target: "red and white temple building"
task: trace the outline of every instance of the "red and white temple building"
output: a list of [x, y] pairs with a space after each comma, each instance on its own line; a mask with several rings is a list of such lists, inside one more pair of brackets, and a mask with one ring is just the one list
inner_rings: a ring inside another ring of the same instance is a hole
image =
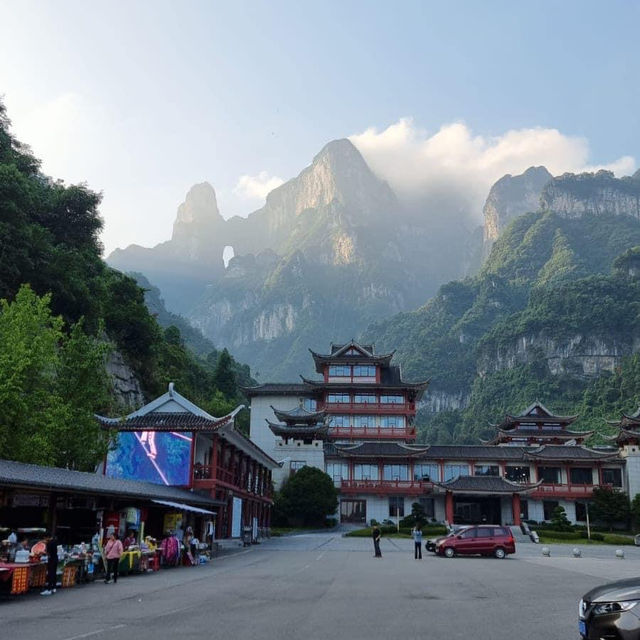
[[[95, 416], [102, 427], [118, 434], [103, 466], [103, 473], [114, 478], [142, 480], [181, 488], [213, 498], [218, 504], [212, 515], [216, 538], [240, 537], [243, 527], [251, 527], [254, 535], [270, 527], [272, 499], [272, 471], [279, 466], [270, 456], [235, 428], [235, 415], [244, 408], [242, 404], [231, 413], [220, 418], [214, 417], [178, 393], [170, 382], [168, 392], [126, 416], [114, 418]], [[189, 511], [191, 507], [183, 504], [174, 506]]]
[[[328, 355], [311, 352], [318, 378], [290, 384], [268, 383], [243, 390], [251, 399], [250, 437], [254, 443], [282, 465], [273, 473], [277, 487], [301, 466], [310, 465], [326, 470], [339, 490], [339, 514], [341, 522], [363, 522], [401, 518], [410, 513], [412, 503], [420, 501], [429, 517], [445, 522], [519, 524], [522, 518], [537, 521], [549, 520], [555, 507], [561, 504], [572, 522], [585, 521], [587, 505], [595, 486], [608, 486], [634, 494], [637, 487], [625, 471], [636, 464], [629, 459], [638, 451], [638, 441], [633, 452], [615, 447], [592, 449], [581, 444], [591, 433], [569, 429], [578, 416], [556, 416], [537, 401], [518, 415], [507, 415], [495, 428], [495, 437], [480, 445], [440, 445], [416, 444], [415, 414], [429, 381], [413, 383], [402, 380], [400, 368], [390, 363], [394, 354], [376, 354], [372, 345], [353, 343], [332, 346]], [[640, 439], [640, 412], [633, 427]], [[637, 484], [640, 491], [640, 456], [638, 452]]]

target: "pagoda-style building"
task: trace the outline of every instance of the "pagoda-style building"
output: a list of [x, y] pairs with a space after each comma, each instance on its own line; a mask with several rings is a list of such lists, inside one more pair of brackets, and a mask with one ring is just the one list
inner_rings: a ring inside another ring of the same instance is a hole
[[614, 443], [619, 447], [640, 446], [640, 407], [633, 414], [629, 415], [623, 413], [619, 420], [606, 421], [608, 425], [615, 427], [617, 431], [613, 436], [606, 436], [606, 439]]
[[501, 423], [490, 425], [496, 429], [496, 433], [493, 438], [485, 443], [492, 445], [527, 445], [556, 444], [561, 445], [571, 442], [575, 444], [582, 444], [593, 432], [575, 431], [567, 428], [579, 417], [577, 415], [563, 416], [553, 414], [543, 405], [537, 401], [516, 416], [507, 413]]
[[571, 522], [584, 522], [593, 488], [605, 485], [621, 491], [630, 487], [624, 471], [625, 461], [616, 447], [593, 449], [582, 444], [593, 433], [570, 429], [578, 416], [557, 416], [537, 401], [518, 415], [507, 414], [496, 427], [494, 438], [481, 445], [453, 445], [417, 444], [414, 420], [419, 403], [429, 383], [404, 381], [391, 353], [377, 354], [373, 345], [353, 342], [331, 346], [328, 355], [310, 351], [318, 378], [303, 377], [299, 383], [268, 383], [244, 390], [251, 401], [251, 439], [282, 465], [274, 474], [275, 486], [304, 465], [319, 467], [331, 477], [339, 491], [339, 517], [341, 522], [395, 521], [410, 514], [413, 502], [421, 503], [427, 516], [439, 521], [464, 524], [475, 523], [520, 524], [521, 520], [549, 521], [556, 506], [563, 506]]

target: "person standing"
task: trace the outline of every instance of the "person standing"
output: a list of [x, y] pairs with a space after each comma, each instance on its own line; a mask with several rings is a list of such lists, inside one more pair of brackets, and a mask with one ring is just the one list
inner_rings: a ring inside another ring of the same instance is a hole
[[422, 533], [421, 528], [418, 523], [412, 530], [412, 534], [414, 542], [414, 559], [422, 559]]
[[374, 551], [375, 553], [374, 557], [378, 558], [382, 558], [380, 547], [381, 531], [377, 524], [374, 524], [372, 531], [372, 535], [374, 547]]
[[58, 550], [58, 542], [53, 532], [45, 537], [47, 560], [47, 588], [41, 592], [41, 595], [48, 596], [56, 592], [57, 580]]
[[112, 532], [105, 547], [105, 555], [107, 562], [107, 571], [105, 579], [105, 584], [109, 584], [111, 581], [111, 576], [113, 573], [113, 582], [117, 584], [118, 572], [118, 567], [123, 551], [123, 547], [122, 543], [119, 539], [117, 533]]

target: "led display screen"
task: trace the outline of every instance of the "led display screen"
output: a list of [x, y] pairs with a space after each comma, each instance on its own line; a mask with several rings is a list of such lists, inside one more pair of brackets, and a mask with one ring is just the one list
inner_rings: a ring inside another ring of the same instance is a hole
[[141, 432], [120, 432], [114, 449], [110, 450], [107, 456], [106, 475], [113, 478], [132, 479], [167, 485], [185, 486], [190, 484], [189, 472], [190, 470], [192, 433], [148, 431]]

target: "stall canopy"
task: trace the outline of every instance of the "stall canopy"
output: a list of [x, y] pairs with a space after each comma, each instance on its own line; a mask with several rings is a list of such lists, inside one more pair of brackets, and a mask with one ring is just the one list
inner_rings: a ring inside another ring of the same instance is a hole
[[152, 502], [158, 504], [175, 508], [179, 510], [186, 511], [203, 514], [207, 514], [211, 515], [215, 513], [211, 511], [181, 503], [177, 503], [169, 501], [159, 500], [153, 499]]

